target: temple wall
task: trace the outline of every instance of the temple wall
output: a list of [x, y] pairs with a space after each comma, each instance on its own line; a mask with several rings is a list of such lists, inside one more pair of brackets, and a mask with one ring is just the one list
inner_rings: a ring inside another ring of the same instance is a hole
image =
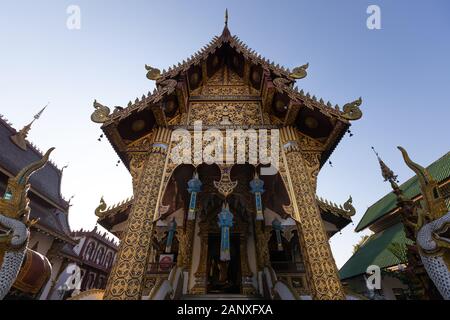
[[399, 279], [387, 276], [382, 277], [381, 285], [381, 289], [386, 300], [396, 300], [396, 297], [393, 291], [393, 289], [402, 289], [406, 290], [409, 288], [404, 284], [399, 280]]
[[33, 232], [32, 230], [28, 247], [33, 248], [38, 242], [38, 246], [36, 251], [43, 255], [47, 256], [47, 254], [53, 243], [54, 238], [51, 237], [35, 231]]
[[76, 246], [74, 246], [73, 251], [78, 255], [80, 255], [82, 249], [85, 243], [86, 239], [86, 237], [82, 237]]

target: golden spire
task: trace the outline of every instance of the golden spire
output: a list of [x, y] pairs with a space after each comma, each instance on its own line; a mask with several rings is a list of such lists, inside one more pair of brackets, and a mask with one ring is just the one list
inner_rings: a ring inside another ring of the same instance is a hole
[[21, 129], [19, 132], [9, 138], [19, 147], [24, 150], [28, 149], [27, 148], [26, 139], [31, 127], [35, 120], [38, 120], [48, 105], [50, 103], [46, 103], [48, 104], [43, 108], [35, 115], [34, 116], [32, 121]]
[[228, 25], [228, 9], [226, 9], [225, 14], [225, 23], [224, 28], [222, 33], [222, 37], [224, 38], [231, 37], [230, 30], [229, 32]]
[[388, 181], [392, 184], [396, 184], [398, 182], [397, 175], [395, 175], [393, 171], [387, 166], [376, 151], [374, 147], [371, 147], [377, 157], [379, 163], [383, 178], [386, 180], [384, 181]]
[[226, 9], [225, 14], [225, 25], [227, 28], [228, 24], [228, 9]]

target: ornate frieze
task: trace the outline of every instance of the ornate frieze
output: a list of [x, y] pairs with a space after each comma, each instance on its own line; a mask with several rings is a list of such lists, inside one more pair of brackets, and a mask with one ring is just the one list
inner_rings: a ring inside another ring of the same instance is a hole
[[233, 125], [262, 125], [263, 121], [261, 111], [260, 103], [247, 101], [244, 102], [234, 101], [228, 102], [191, 102], [190, 106], [189, 125], [193, 125], [195, 121], [201, 120], [203, 125], [220, 125], [227, 121]]

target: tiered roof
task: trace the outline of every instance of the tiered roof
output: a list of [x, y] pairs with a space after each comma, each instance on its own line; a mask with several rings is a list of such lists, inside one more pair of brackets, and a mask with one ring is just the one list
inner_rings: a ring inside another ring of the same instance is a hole
[[[60, 192], [62, 172], [53, 162], [49, 162], [47, 165], [33, 175], [30, 179], [31, 188], [29, 196], [30, 200], [31, 215], [31, 219], [39, 219], [38, 223], [32, 227], [39, 231], [59, 239], [72, 245], [76, 243], [70, 236], [70, 227], [68, 221], [68, 215], [69, 203], [62, 196]], [[23, 150], [14, 143], [10, 137], [18, 133], [5, 118], [4, 116], [0, 116], [0, 144], [3, 148], [0, 154], [0, 168], [7, 177], [15, 176], [25, 166], [42, 158], [44, 153], [26, 139], [27, 149]]]
[[[303, 91], [294, 86], [296, 78], [295, 71], [297, 68], [291, 70], [280, 65], [263, 57], [254, 50], [250, 48], [241, 40], [236, 36], [232, 36], [226, 25], [220, 36], [216, 36], [205, 46], [185, 60], [161, 72], [157, 69], [149, 67], [152, 70], [156, 70], [156, 83], [157, 89], [144, 95], [140, 98], [136, 98], [134, 102], [130, 101], [125, 108], [116, 108], [104, 124], [104, 127], [111, 123], [125, 118], [135, 111], [141, 111], [150, 105], [159, 103], [164, 95], [172, 93], [176, 84], [170, 82], [175, 78], [179, 77], [182, 73], [186, 72], [193, 66], [199, 65], [224, 45], [227, 44], [246, 59], [268, 71], [273, 75], [274, 80], [273, 82], [278, 91], [286, 93], [291, 99], [298, 100], [311, 109], [315, 108], [327, 116], [335, 117], [346, 123], [350, 120], [356, 120], [349, 111], [349, 105], [345, 105], [342, 111], [337, 104], [333, 106], [331, 102], [326, 102], [322, 99]], [[172, 87], [168, 91], [167, 87]]]

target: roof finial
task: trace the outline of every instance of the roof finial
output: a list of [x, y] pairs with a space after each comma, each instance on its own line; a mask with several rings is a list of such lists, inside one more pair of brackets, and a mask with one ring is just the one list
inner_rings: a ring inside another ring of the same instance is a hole
[[394, 174], [394, 173], [384, 162], [380, 157], [373, 146], [371, 147], [377, 157], [382, 173], [382, 175], [385, 180], [390, 182], [393, 188], [398, 187], [397, 184], [398, 180], [397, 178], [398, 176]]
[[228, 24], [228, 9], [226, 9], [225, 14], [225, 25], [227, 28]]
[[230, 32], [228, 28], [228, 9], [226, 9], [225, 14], [225, 23], [223, 31], [221, 37], [223, 38], [221, 39], [226, 39], [231, 38], [231, 36]]
[[28, 149], [27, 148], [26, 139], [31, 127], [35, 120], [38, 120], [46, 108], [49, 104], [49, 101], [35, 116], [34, 114], [33, 120], [28, 124], [22, 128], [19, 132], [12, 136], [11, 135], [11, 140], [19, 147], [24, 150]]

